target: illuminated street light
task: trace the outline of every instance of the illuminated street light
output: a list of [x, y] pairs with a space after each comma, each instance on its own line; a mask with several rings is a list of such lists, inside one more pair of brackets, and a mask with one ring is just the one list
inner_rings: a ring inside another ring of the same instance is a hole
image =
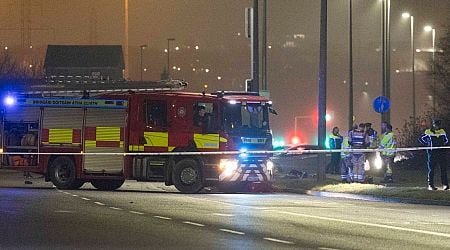
[[178, 68], [175, 66], [173, 66], [172, 69], [176, 70]]
[[176, 69], [179, 71], [182, 69], [179, 67]]
[[199, 48], [199, 46], [195, 46], [195, 49], [198, 50]]
[[4, 50], [8, 50], [8, 47], [6, 46], [5, 45]]
[[146, 43], [145, 45], [141, 45], [140, 48], [140, 79], [142, 82], [143, 78], [143, 50], [149, 46]]
[[221, 76], [217, 76], [217, 79], [220, 80], [223, 78]]
[[416, 49], [416, 52], [419, 53], [423, 50], [420, 49]]
[[428, 32], [432, 31], [433, 27], [432, 29], [432, 26], [428, 25], [424, 27], [424, 31]]
[[206, 74], [207, 73], [210, 71], [207, 67], [205, 70]]
[[175, 46], [175, 50], [179, 51], [177, 50], [181, 49], [177, 46], [176, 48]]
[[404, 12], [403, 14], [402, 12], [402, 17], [406, 19], [410, 17], [411, 16], [410, 13], [406, 12]]

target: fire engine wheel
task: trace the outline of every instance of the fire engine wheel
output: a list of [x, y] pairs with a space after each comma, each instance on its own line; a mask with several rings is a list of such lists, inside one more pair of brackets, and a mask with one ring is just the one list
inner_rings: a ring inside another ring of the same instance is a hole
[[177, 162], [174, 168], [173, 175], [173, 182], [175, 186], [180, 192], [185, 193], [198, 193], [203, 187], [202, 181], [201, 170], [198, 162], [193, 159], [184, 159], [178, 162]]
[[115, 190], [121, 187], [125, 181], [126, 180], [92, 180], [91, 183], [96, 189], [104, 191], [110, 191]]
[[50, 178], [53, 184], [59, 189], [77, 189], [81, 187], [84, 183], [84, 181], [77, 179], [76, 176], [75, 164], [71, 158], [66, 156], [61, 156], [53, 160], [50, 166], [49, 170]]

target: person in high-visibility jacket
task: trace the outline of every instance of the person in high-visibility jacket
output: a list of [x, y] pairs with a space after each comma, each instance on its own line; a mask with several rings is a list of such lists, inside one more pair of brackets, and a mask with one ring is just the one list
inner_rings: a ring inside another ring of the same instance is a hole
[[353, 166], [351, 160], [351, 155], [349, 151], [347, 150], [351, 148], [349, 143], [348, 140], [348, 136], [347, 136], [343, 138], [342, 148], [341, 155], [341, 167], [340, 171], [341, 175], [341, 182], [344, 183], [349, 183], [353, 182]]
[[[365, 124], [361, 123], [359, 127], [355, 128], [349, 132], [349, 143], [352, 149], [366, 149], [369, 145], [369, 141], [367, 135], [364, 128]], [[359, 183], [364, 183], [365, 179], [365, 171], [364, 166], [366, 158], [365, 157], [365, 153], [361, 152], [351, 152], [351, 162], [353, 166], [353, 181]]]
[[384, 181], [392, 183], [393, 181], [392, 172], [392, 168], [394, 161], [395, 153], [395, 149], [397, 144], [394, 133], [392, 131], [392, 125], [384, 121], [381, 125], [382, 133], [379, 148], [385, 150], [381, 151], [381, 156], [383, 164], [384, 176]]
[[447, 167], [448, 165], [446, 157], [447, 149], [438, 149], [434, 148], [448, 145], [448, 138], [445, 130], [441, 128], [441, 120], [433, 120], [432, 128], [427, 130], [420, 136], [419, 141], [424, 145], [430, 147], [427, 151], [428, 158], [427, 159], [427, 164], [428, 170], [427, 174], [428, 180], [428, 190], [435, 190], [437, 189], [434, 184], [434, 170], [437, 164], [439, 164], [441, 172], [441, 179], [443, 187], [443, 190], [449, 190], [447, 171]]
[[[339, 133], [339, 128], [335, 126], [332, 130], [332, 132], [329, 136], [329, 143], [330, 149], [341, 149], [342, 145], [343, 138]], [[340, 152], [334, 152], [332, 153], [331, 154], [331, 160], [328, 166], [328, 173], [334, 174], [338, 174], [340, 171], [340, 167], [341, 159]]]

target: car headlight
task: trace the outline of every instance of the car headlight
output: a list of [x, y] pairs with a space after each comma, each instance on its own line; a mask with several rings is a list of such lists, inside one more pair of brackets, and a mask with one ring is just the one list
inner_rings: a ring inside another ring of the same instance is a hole
[[368, 160], [366, 160], [364, 164], [364, 169], [365, 171], [369, 171], [370, 169], [370, 164]]
[[227, 176], [231, 175], [238, 167], [239, 163], [238, 160], [234, 159], [221, 159], [219, 164], [219, 168], [223, 171], [222, 173]]
[[267, 160], [266, 164], [267, 170], [268, 171], [272, 172], [274, 167], [274, 163], [270, 160]]
[[377, 153], [376, 157], [374, 161], [374, 165], [376, 169], [381, 169], [382, 167], [382, 165], [383, 163], [379, 153], [377, 151]]

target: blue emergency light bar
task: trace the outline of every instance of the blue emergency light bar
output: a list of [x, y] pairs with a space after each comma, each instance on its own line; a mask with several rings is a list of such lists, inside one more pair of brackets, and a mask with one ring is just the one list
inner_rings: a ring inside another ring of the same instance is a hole
[[17, 99], [12, 96], [6, 96], [3, 103], [7, 106], [14, 106], [41, 107], [61, 107], [84, 108], [105, 108], [124, 109], [128, 107], [128, 100], [118, 100], [96, 99], [90, 99], [68, 98], [17, 98]]

